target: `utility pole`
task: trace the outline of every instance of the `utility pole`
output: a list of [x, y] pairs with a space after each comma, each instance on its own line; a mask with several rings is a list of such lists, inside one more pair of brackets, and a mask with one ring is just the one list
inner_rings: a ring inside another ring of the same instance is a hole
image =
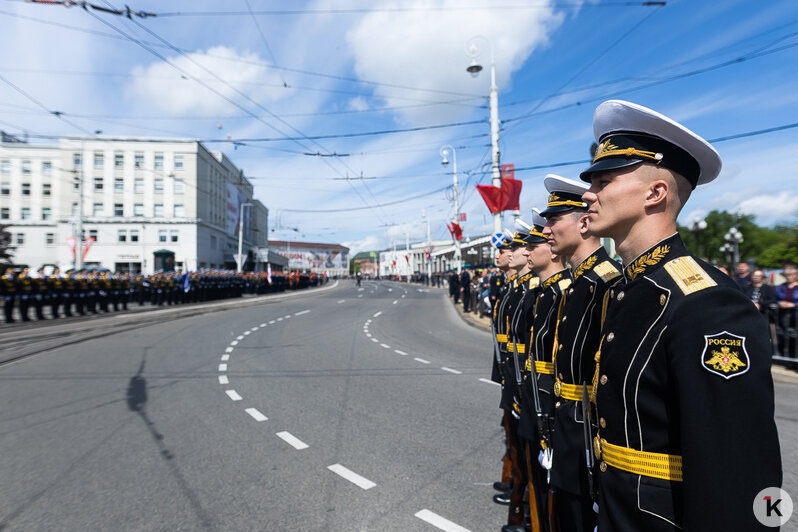
[[405, 232], [406, 240], [406, 259], [407, 273], [406, 280], [408, 284], [410, 282], [412, 266], [411, 268], [410, 256], [409, 233]]
[[81, 271], [83, 264], [83, 221], [84, 199], [84, 174], [83, 170], [85, 162], [84, 141], [81, 137], [80, 160], [80, 165], [77, 170], [78, 180], [78, 192], [79, 196], [78, 201], [77, 224], [77, 233], [75, 247], [75, 271]]
[[[456, 150], [451, 145], [444, 145], [440, 150], [443, 165], [448, 164], [448, 154], [450, 149], [452, 153], [453, 171], [453, 191], [454, 199], [455, 223], [460, 224], [458, 180], [456, 157]], [[461, 249], [461, 241], [455, 236], [454, 240], [455, 246], [455, 255], [454, 257], [458, 275], [461, 273], [462, 264]]]

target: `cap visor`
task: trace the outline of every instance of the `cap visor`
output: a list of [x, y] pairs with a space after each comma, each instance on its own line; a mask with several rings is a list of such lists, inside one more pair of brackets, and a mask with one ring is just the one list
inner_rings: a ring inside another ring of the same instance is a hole
[[573, 206], [565, 205], [550, 207], [540, 213], [541, 216], [545, 218], [553, 214], [574, 210], [582, 210], [587, 211], [587, 207], [582, 208]]
[[581, 179], [586, 182], [590, 183], [590, 177], [592, 173], [601, 172], [622, 168], [643, 162], [642, 160], [638, 159], [607, 158], [598, 161], [579, 174]]

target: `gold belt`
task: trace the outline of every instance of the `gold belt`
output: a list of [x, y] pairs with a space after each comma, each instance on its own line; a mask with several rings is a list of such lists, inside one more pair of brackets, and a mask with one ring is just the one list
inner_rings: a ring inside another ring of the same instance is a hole
[[[554, 391], [555, 395], [567, 400], [578, 401], [582, 401], [582, 391], [583, 385], [575, 385], [562, 382], [560, 379], [557, 379], [554, 385]], [[593, 386], [587, 386], [588, 396], [592, 396]]]
[[608, 443], [605, 439], [597, 436], [594, 439], [594, 449], [596, 456], [601, 458], [607, 464], [621, 470], [640, 475], [679, 482], [683, 481], [682, 470], [682, 456], [641, 451]]
[[514, 351], [521, 354], [525, 353], [525, 344], [519, 343], [507, 342], [507, 348], [508, 352], [512, 352]]
[[496, 334], [496, 338], [499, 343], [506, 343], [508, 340], [508, 335], [506, 334]]
[[540, 374], [544, 374], [553, 375], [554, 373], [554, 364], [550, 362], [540, 361], [535, 361], [535, 368], [536, 372]]

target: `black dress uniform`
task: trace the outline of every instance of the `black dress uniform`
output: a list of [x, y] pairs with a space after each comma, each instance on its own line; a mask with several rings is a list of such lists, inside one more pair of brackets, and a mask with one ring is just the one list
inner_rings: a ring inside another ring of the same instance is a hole
[[518, 430], [519, 436], [526, 442], [529, 489], [534, 490], [538, 514], [542, 523], [548, 523], [547, 495], [549, 491], [547, 473], [537, 459], [542, 447], [544, 436], [538, 429], [531, 379], [537, 378], [539, 400], [546, 428], [550, 430], [545, 437], [551, 437], [551, 427], [554, 410], [554, 370], [552, 361], [558, 310], [564, 293], [571, 285], [572, 277], [569, 269], [564, 269], [541, 281], [536, 292], [535, 303], [528, 318], [530, 326], [530, 337], [526, 348], [527, 354], [523, 370], [523, 378], [520, 393], [522, 407]]
[[782, 484], [779, 444], [775, 425], [769, 337], [766, 322], [731, 279], [713, 267], [687, 253], [678, 233], [649, 249], [624, 269], [624, 280], [615, 288], [605, 324], [597, 381], [596, 396], [600, 428], [596, 443], [601, 478], [599, 524], [600, 531], [745, 530], [765, 529], [755, 518], [751, 507], [759, 490]]
[[[558, 494], [559, 518], [564, 529], [582, 529], [593, 520], [592, 505], [593, 494], [590, 494], [585, 448], [582, 406], [582, 386], [591, 384], [595, 371], [595, 355], [598, 350], [601, 336], [602, 316], [609, 289], [621, 276], [619, 265], [611, 259], [602, 245], [573, 270], [573, 284], [566, 290], [561, 307], [560, 317], [556, 330], [556, 347], [553, 359], [555, 376], [554, 393], [556, 397], [553, 442], [554, 454], [551, 472], [551, 485]], [[576, 515], [576, 522], [569, 524], [567, 520]]]

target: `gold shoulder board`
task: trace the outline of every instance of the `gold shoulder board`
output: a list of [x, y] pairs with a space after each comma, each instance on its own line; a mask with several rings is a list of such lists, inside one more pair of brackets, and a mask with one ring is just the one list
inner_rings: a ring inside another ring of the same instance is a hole
[[684, 256], [673, 259], [663, 266], [685, 295], [693, 293], [717, 285], [692, 257], [688, 256]]
[[531, 278], [529, 281], [529, 289], [533, 289], [539, 286], [540, 282], [540, 278], [536, 276], [536, 277]]
[[604, 261], [595, 267], [594, 270], [599, 277], [605, 282], [607, 282], [618, 277], [620, 273], [617, 267], [610, 261]]
[[558, 285], [561, 291], [564, 291], [569, 288], [572, 283], [572, 281], [569, 277], [558, 282]]

